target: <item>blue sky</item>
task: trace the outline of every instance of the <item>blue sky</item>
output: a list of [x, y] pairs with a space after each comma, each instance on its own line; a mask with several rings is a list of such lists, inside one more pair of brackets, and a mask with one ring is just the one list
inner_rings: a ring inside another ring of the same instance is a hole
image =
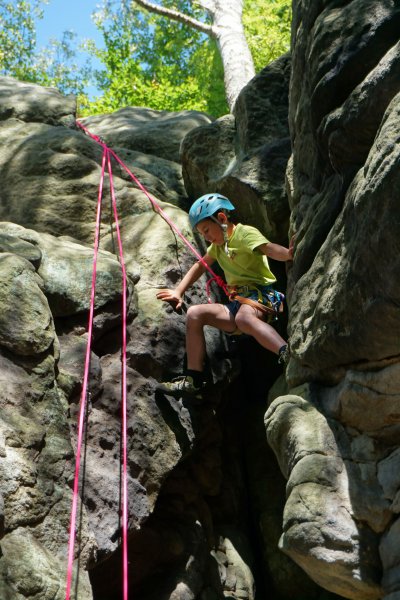
[[[102, 46], [102, 39], [91, 18], [91, 14], [96, 11], [99, 5], [99, 0], [49, 0], [47, 5], [43, 5], [43, 19], [37, 21], [36, 26], [37, 50], [47, 45], [51, 38], [61, 39], [64, 31], [71, 30], [77, 35], [76, 42], [77, 45], [86, 38], [90, 38], [95, 40], [98, 46]], [[92, 86], [88, 86], [87, 91], [88, 95], [92, 98], [98, 94], [98, 90]], [[83, 64], [88, 55], [81, 53], [80, 58], [77, 54], [76, 60], [77, 64]], [[92, 58], [92, 63], [94, 67], [100, 66], [96, 59]]]
[[37, 41], [38, 49], [46, 44], [51, 37], [60, 39], [62, 34], [66, 30], [73, 30], [81, 39], [91, 37], [100, 43], [100, 38], [96, 28], [91, 19], [91, 15], [96, 9], [99, 3], [94, 0], [49, 0], [48, 4], [43, 6], [44, 17], [36, 23]]

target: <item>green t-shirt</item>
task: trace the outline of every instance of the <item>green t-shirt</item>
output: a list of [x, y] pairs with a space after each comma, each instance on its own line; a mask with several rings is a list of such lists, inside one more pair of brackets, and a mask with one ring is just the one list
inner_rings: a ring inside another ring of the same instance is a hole
[[267, 257], [255, 248], [269, 241], [254, 227], [241, 224], [237, 224], [234, 230], [228, 241], [229, 256], [225, 253], [224, 245], [220, 246], [213, 243], [207, 248], [207, 254], [216, 260], [224, 272], [227, 284], [240, 286], [251, 284], [270, 285], [277, 280], [270, 270]]

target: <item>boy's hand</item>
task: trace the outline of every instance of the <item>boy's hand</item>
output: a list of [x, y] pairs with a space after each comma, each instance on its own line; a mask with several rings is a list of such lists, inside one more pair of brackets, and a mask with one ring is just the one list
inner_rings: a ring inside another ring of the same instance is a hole
[[175, 290], [170, 289], [166, 288], [167, 289], [161, 289], [156, 295], [157, 299], [168, 302], [172, 304], [175, 310], [181, 309], [183, 301], [183, 298], [180, 293]]

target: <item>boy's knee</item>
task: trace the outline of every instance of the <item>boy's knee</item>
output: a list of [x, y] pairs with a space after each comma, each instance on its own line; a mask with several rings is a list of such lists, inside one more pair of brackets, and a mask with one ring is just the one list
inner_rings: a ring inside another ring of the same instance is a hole
[[192, 322], [201, 320], [203, 311], [202, 310], [202, 306], [200, 305], [194, 305], [188, 308], [186, 317], [187, 321], [191, 321]]
[[240, 312], [236, 314], [235, 319], [235, 323], [237, 327], [238, 328], [242, 330], [243, 329], [241, 328], [246, 326], [246, 320], [245, 316], [240, 314]]
[[239, 329], [244, 333], [249, 330], [252, 329], [252, 323], [254, 318], [252, 315], [248, 315], [247, 313], [239, 311], [236, 316], [235, 319], [235, 323], [238, 329]]

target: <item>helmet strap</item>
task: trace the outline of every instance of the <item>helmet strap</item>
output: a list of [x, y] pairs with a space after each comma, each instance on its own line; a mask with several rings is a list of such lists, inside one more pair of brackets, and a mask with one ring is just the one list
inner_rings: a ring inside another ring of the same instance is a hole
[[228, 247], [228, 236], [227, 232], [228, 228], [228, 224], [226, 223], [220, 223], [216, 217], [212, 216], [211, 215], [211, 219], [217, 223], [221, 228], [223, 232], [224, 244], [224, 250], [228, 257], [230, 258], [230, 251]]

